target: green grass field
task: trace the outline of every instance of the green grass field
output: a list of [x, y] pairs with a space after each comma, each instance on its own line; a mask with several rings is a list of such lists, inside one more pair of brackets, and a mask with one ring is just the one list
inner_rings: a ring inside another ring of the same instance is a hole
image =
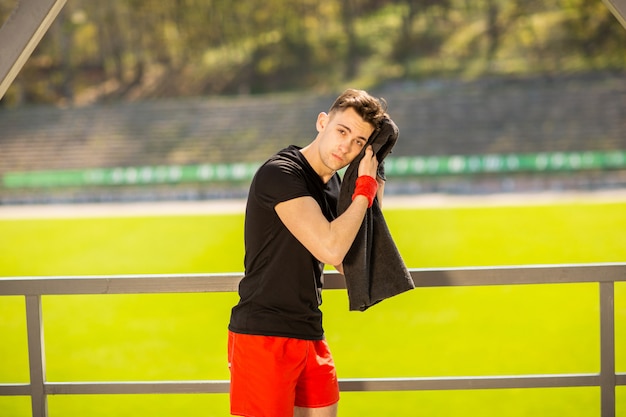
[[[387, 300], [363, 313], [348, 311], [345, 291], [325, 291], [323, 306], [327, 336], [335, 357], [340, 378], [361, 377], [495, 375], [598, 372], [599, 368], [599, 339], [598, 285], [594, 284], [571, 284], [464, 288], [421, 288]], [[228, 312], [237, 299], [236, 294], [193, 294], [181, 295], [44, 296], [47, 377], [49, 381], [228, 379], [225, 352]], [[242, 214], [225, 215], [9, 220], [0, 220], [0, 276], [226, 272], [243, 271]], [[626, 203], [578, 203], [492, 207], [388, 209], [385, 215], [400, 250], [409, 268], [604, 262], [626, 262]], [[540, 417], [544, 416], [591, 417], [600, 415], [599, 389], [592, 388], [441, 392], [343, 393], [340, 408], [341, 417], [420, 416]], [[190, 395], [50, 396], [49, 411], [50, 417], [101, 416], [228, 416], [228, 396], [214, 395]], [[23, 297], [0, 297], [0, 382], [28, 382], [28, 374]], [[617, 372], [626, 372], [626, 284], [616, 284]], [[0, 417], [30, 416], [29, 398], [0, 397]], [[617, 416], [626, 417], [626, 388], [618, 387]]]

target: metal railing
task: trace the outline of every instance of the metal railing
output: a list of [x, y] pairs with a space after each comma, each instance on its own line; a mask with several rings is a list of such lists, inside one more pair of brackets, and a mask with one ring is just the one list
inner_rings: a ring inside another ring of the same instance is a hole
[[[572, 374], [422, 378], [374, 378], [340, 379], [340, 390], [345, 391], [469, 390], [477, 389], [572, 387], [599, 387], [601, 392], [601, 417], [616, 417], [616, 385], [626, 385], [626, 373], [616, 374], [615, 359], [615, 318], [614, 295], [615, 282], [626, 281], [626, 263], [607, 263], [601, 264], [547, 265], [515, 267], [493, 267], [438, 269], [412, 269], [411, 274], [417, 287], [437, 287], [585, 283], [598, 283], [600, 312], [600, 373]], [[0, 296], [24, 296], [26, 300], [28, 351], [30, 371], [30, 383], [0, 384], [0, 396], [30, 396], [33, 417], [48, 417], [47, 399], [48, 395], [79, 394], [135, 394], [228, 393], [229, 382], [222, 380], [188, 381], [110, 382], [51, 382], [46, 380], [41, 296], [48, 295], [188, 293], [205, 292], [235, 292], [242, 276], [230, 274], [171, 274], [166, 275], [86, 276], [62, 277], [16, 277], [0, 278]], [[344, 278], [336, 273], [326, 273], [325, 278], [325, 289], [346, 289]]]

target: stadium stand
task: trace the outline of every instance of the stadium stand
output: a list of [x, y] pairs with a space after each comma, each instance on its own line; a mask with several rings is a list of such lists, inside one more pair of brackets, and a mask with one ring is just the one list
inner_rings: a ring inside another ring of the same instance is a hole
[[[43, 107], [0, 108], [0, 176], [6, 173], [47, 170], [216, 163], [259, 162], [275, 151], [289, 144], [305, 145], [315, 134], [315, 117], [330, 105], [335, 95], [283, 94], [263, 96], [224, 97], [204, 97], [102, 104], [73, 108]], [[506, 78], [471, 81], [430, 80], [418, 83], [396, 83], [371, 92], [388, 100], [390, 113], [400, 128], [400, 138], [391, 156], [440, 156], [545, 152], [626, 150], [626, 79], [623, 74], [605, 73], [554, 78]], [[16, 191], [0, 188], [0, 202], [16, 201]]]

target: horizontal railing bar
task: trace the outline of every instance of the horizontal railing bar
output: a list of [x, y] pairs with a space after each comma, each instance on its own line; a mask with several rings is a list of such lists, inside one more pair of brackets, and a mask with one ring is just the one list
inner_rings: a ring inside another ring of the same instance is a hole
[[436, 269], [412, 269], [411, 274], [416, 286], [425, 287], [450, 286], [514, 285], [529, 284], [593, 283], [600, 282], [607, 282], [626, 281], [626, 263], [600, 263], [596, 264], [542, 265], [491, 267]]
[[31, 394], [31, 389], [30, 384], [0, 384], [0, 396], [27, 396]]
[[[549, 374], [547, 375], [488, 376], [474, 377], [433, 377], [411, 378], [356, 378], [339, 380], [340, 390], [344, 392], [399, 391], [492, 389], [540, 388], [561, 387], [582, 387], [599, 386], [599, 374]], [[206, 380], [204, 381], [138, 381], [116, 382], [45, 382], [45, 391], [47, 395], [109, 394], [185, 394], [208, 393], [229, 393], [229, 380]], [[28, 395], [29, 384], [0, 384], [0, 395]], [[616, 385], [626, 385], [626, 374], [616, 374]]]
[[[233, 274], [183, 274], [137, 275], [72, 276], [54, 277], [10, 277], [0, 278], [0, 295], [47, 295], [171, 293], [218, 292], [235, 292], [242, 277], [239, 273]], [[597, 264], [547, 265], [460, 268], [444, 269], [411, 269], [410, 273], [417, 287], [466, 286], [510, 285], [531, 284], [580, 283], [626, 281], [626, 263], [602, 263]], [[346, 289], [344, 276], [330, 271], [324, 277], [326, 289]]]
[[599, 374], [564, 374], [560, 375], [530, 375], [508, 376], [462, 377], [404, 378], [376, 378], [348, 379], [340, 380], [341, 391], [410, 391], [492, 389], [534, 388], [569, 387], [584, 387], [597, 386], [599, 382]]
[[[417, 378], [367, 378], [339, 379], [341, 391], [363, 392], [372, 391], [433, 390], [451, 390], [525, 388], [573, 387], [597, 386], [599, 381], [599, 374], [557, 374], [551, 375], [492, 376], [478, 377], [439, 377]], [[55, 383], [49, 382], [45, 384], [46, 395], [77, 394], [151, 394], [204, 393], [229, 393], [229, 382], [225, 380], [214, 380], [212, 381], [169, 381], [141, 382], [102, 382], [80, 383], [69, 382]], [[30, 384], [0, 384], [0, 396], [12, 396], [29, 395]], [[626, 386], [626, 373], [616, 374], [616, 385]]]
[[81, 383], [77, 382], [57, 383], [46, 382], [45, 390], [48, 395], [69, 394], [186, 394], [209, 393], [229, 393], [229, 381], [225, 380], [211, 380], [209, 381], [156, 381], [134, 382], [101, 382]]
[[71, 295], [104, 294], [183, 293], [206, 292], [236, 292], [242, 274], [168, 274], [166, 275], [137, 275], [83, 276], [43, 277], [14, 277], [0, 278], [0, 295]]

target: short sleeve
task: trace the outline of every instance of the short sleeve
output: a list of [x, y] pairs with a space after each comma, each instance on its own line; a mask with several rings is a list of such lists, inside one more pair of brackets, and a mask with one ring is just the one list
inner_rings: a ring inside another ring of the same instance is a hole
[[259, 169], [255, 177], [254, 191], [257, 201], [265, 208], [272, 209], [278, 204], [292, 199], [312, 195], [307, 187], [307, 183], [301, 167], [292, 161], [276, 160], [268, 162]]

